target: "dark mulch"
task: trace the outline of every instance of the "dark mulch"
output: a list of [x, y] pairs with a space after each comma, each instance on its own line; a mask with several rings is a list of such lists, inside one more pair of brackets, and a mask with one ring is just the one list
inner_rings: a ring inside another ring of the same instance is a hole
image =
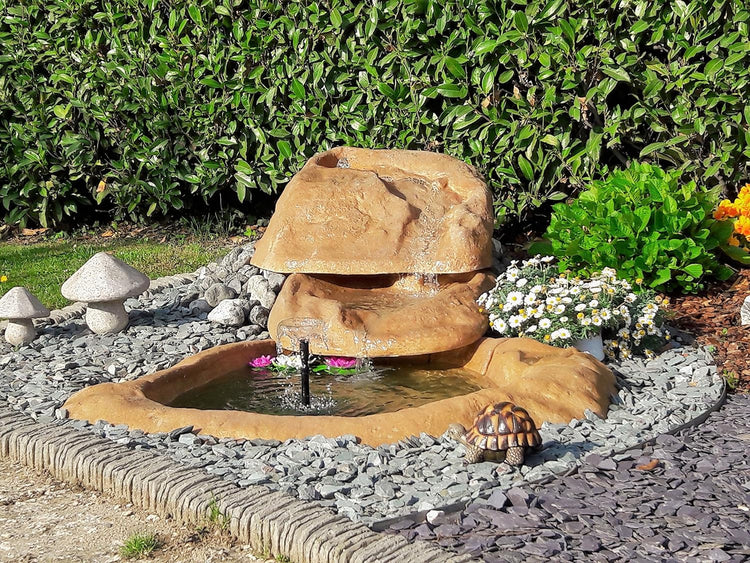
[[737, 275], [726, 282], [712, 285], [699, 295], [672, 298], [669, 309], [673, 317], [670, 322], [682, 330], [696, 336], [698, 343], [716, 348], [713, 354], [720, 372], [737, 391], [750, 392], [750, 326], [740, 326], [740, 308], [744, 300], [750, 293], [750, 269], [742, 269]]

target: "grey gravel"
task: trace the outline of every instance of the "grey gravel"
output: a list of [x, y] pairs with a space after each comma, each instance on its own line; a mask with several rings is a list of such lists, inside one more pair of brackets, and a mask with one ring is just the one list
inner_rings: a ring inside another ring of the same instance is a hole
[[[74, 427], [140, 449], [156, 450], [182, 464], [197, 467], [243, 486], [259, 483], [334, 507], [352, 519], [370, 523], [418, 511], [438, 510], [453, 503], [485, 497], [493, 510], [507, 505], [517, 512], [495, 517], [511, 523], [538, 508], [524, 498], [524, 483], [563, 473], [582, 463], [586, 456], [597, 461], [596, 470], [618, 473], [619, 461], [610, 454], [683, 424], [706, 410], [720, 395], [723, 384], [707, 351], [690, 347], [676, 347], [652, 361], [634, 359], [612, 364], [618, 386], [606, 421], [588, 412], [583, 418], [564, 425], [544, 424], [540, 429], [545, 447], [529, 456], [526, 465], [517, 470], [489, 462], [464, 466], [464, 447], [447, 438], [424, 434], [375, 448], [358, 444], [353, 436], [330, 437], [316, 436], [303, 440], [232, 440], [197, 434], [189, 427], [155, 435], [99, 422], [64, 421]], [[268, 291], [275, 296], [285, 276], [263, 271], [248, 264], [253, 247], [235, 248], [227, 257], [192, 274], [152, 282], [152, 288], [139, 298], [126, 301], [131, 326], [119, 334], [94, 336], [81, 319], [82, 307], [40, 325], [37, 341], [16, 350], [0, 343], [0, 399], [40, 420], [67, 419], [62, 404], [73, 393], [93, 383], [126, 381], [173, 365], [186, 356], [217, 345], [246, 340], [267, 339]], [[240, 301], [246, 313], [242, 326], [226, 326], [209, 322], [205, 293], [217, 284], [235, 287], [241, 283]], [[542, 558], [555, 551], [556, 538], [547, 538], [533, 549]]]
[[635, 448], [610, 458], [594, 454], [587, 456], [576, 475], [560, 478], [548, 484], [525, 487], [523, 502], [506, 503], [505, 494], [495, 491], [489, 499], [472, 503], [459, 513], [427, 516], [426, 522], [402, 520], [393, 523], [388, 531], [413, 539], [429, 540], [464, 554], [470, 554], [488, 561], [520, 561], [540, 557], [574, 561], [748, 561], [750, 553], [750, 395], [733, 395], [722, 409], [710, 415], [706, 423], [680, 431], [674, 435], [659, 435], [654, 444]]

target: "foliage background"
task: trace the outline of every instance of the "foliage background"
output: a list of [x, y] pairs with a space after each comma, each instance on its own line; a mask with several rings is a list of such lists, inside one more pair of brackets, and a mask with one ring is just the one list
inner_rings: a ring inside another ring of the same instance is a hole
[[140, 218], [210, 205], [247, 205], [260, 192], [274, 194], [313, 153], [338, 144], [440, 150], [474, 164], [484, 173], [495, 195], [498, 219], [525, 220], [547, 215], [549, 202], [565, 199], [594, 178], [637, 157], [681, 170], [686, 179], [731, 190], [747, 177], [750, 154], [750, 107], [747, 94], [750, 69], [749, 13], [742, 0], [619, 0], [527, 0], [285, 1], [253, 0], [0, 0], [0, 198], [6, 223], [60, 223], [98, 206], [113, 216]]

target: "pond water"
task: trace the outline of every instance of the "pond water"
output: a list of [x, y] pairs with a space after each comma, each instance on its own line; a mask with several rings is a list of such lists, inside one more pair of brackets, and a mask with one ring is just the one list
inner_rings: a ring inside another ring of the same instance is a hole
[[423, 405], [438, 400], [466, 394], [480, 389], [475, 372], [461, 369], [431, 370], [400, 366], [396, 367], [375, 366], [370, 370], [349, 375], [334, 375], [322, 372], [310, 372], [310, 406], [303, 405], [300, 395], [300, 376], [298, 372], [279, 372], [246, 368], [225, 374], [207, 385], [190, 391], [176, 398], [169, 406], [175, 407], [222, 410], [235, 410], [277, 415], [322, 415], [359, 416], [394, 411]]

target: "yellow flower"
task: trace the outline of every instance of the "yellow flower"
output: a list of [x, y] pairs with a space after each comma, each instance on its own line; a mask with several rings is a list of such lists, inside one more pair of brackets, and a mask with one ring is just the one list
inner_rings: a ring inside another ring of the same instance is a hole
[[8, 279], [6, 275], [2, 275], [1, 277], [0, 275], [0, 283], [8, 282], [7, 281]]
[[637, 278], [635, 281], [637, 285], [639, 285], [643, 283], [643, 279], [641, 278]]

